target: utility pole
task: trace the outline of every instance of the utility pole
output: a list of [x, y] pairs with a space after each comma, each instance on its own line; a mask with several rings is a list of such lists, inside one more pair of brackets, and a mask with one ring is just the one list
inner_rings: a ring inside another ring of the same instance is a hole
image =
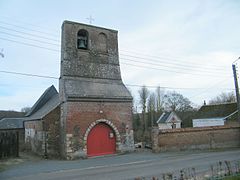
[[235, 62], [240, 59], [240, 56], [236, 61], [235, 60], [232, 65], [234, 80], [235, 86], [236, 96], [237, 102], [238, 116], [238, 120], [240, 123], [240, 100], [239, 91], [238, 82], [236, 69], [236, 65], [234, 63]]

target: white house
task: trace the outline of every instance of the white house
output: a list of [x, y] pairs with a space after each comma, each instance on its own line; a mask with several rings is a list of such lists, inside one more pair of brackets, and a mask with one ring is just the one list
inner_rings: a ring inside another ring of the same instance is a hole
[[159, 118], [157, 122], [159, 129], [168, 129], [181, 128], [181, 122], [182, 122], [180, 118], [179, 118], [175, 112], [164, 112]]

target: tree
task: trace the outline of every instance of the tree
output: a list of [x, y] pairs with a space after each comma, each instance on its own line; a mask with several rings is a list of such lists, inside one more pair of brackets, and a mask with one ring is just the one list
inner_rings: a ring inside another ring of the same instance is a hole
[[162, 112], [163, 108], [163, 96], [164, 96], [162, 91], [161, 91], [160, 87], [161, 86], [157, 87], [156, 92], [156, 108], [158, 113]]
[[140, 100], [140, 104], [142, 108], [142, 115], [143, 119], [142, 117], [143, 122], [143, 126], [144, 132], [147, 128], [146, 117], [145, 118], [146, 110], [146, 105], [147, 99], [149, 95], [149, 91], [146, 86], [142, 86], [142, 88], [137, 92], [139, 92]]
[[179, 111], [181, 112], [191, 110], [192, 108], [191, 104], [192, 104], [190, 100], [182, 95], [174, 91], [170, 92], [169, 92], [165, 95], [164, 96], [164, 104], [165, 108], [170, 110], [173, 111]]
[[209, 101], [209, 104], [218, 104], [230, 102], [236, 102], [236, 97], [234, 93], [235, 92], [228, 92], [230, 93], [223, 92], [222, 93], [215, 97]]
[[152, 127], [154, 125], [155, 121], [156, 103], [156, 97], [155, 93], [151, 93], [148, 99], [148, 114], [149, 118], [147, 119], [149, 119], [149, 123], [148, 124]]
[[24, 107], [21, 109], [21, 113], [22, 112], [26, 114], [31, 110], [31, 107]]

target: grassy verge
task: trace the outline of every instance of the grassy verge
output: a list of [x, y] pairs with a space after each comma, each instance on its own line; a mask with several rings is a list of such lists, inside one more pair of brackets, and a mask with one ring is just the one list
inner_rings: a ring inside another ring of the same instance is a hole
[[223, 178], [225, 179], [222, 180], [240, 180], [240, 175], [236, 176]]

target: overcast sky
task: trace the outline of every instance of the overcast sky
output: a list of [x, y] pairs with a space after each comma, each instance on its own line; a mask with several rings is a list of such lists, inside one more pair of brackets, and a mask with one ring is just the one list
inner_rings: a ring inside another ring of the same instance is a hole
[[[234, 90], [234, 84], [231, 65], [240, 55], [240, 1], [236, 0], [190, 0], [186, 1], [162, 0], [149, 1], [137, 0], [109, 0], [95, 1], [69, 0], [65, 1], [53, 0], [49, 1], [45, 0], [38, 1], [26, 0], [0, 0], [0, 52], [4, 53], [4, 58], [0, 57], [0, 110], [20, 110], [24, 107], [32, 106], [45, 90], [53, 84], [58, 90], [58, 79], [31, 77], [4, 73], [3, 71], [59, 77], [60, 63], [60, 38], [62, 21], [67, 20], [85, 23], [89, 23], [87, 18], [91, 15], [94, 19], [92, 25], [118, 30], [119, 50], [122, 78], [125, 84], [130, 85], [160, 86], [164, 91], [176, 91], [184, 95], [197, 105], [202, 105], [204, 100], [208, 101], [222, 92], [230, 92]], [[139, 87], [128, 86], [136, 98]], [[154, 88], [149, 87], [154, 92]]]

